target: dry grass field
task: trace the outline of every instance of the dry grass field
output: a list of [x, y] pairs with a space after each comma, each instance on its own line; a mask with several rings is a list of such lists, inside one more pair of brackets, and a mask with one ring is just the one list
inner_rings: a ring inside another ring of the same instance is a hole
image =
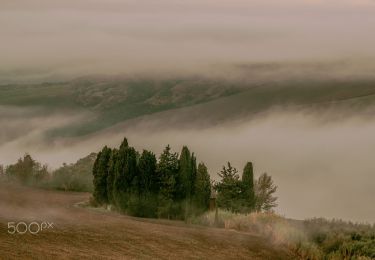
[[[216, 228], [209, 228], [191, 225], [176, 221], [142, 219], [130, 217], [110, 212], [78, 207], [77, 203], [88, 200], [90, 195], [86, 193], [80, 193], [49, 191], [11, 185], [0, 184], [0, 258], [9, 259], [85, 259], [206, 259], [289, 259], [293, 256], [285, 249], [271, 245], [262, 238], [248, 233]], [[46, 221], [55, 223], [53, 228], [41, 231], [37, 234], [8, 234], [8, 222], [19, 222], [20, 220], [29, 223], [35, 221], [39, 223]]]

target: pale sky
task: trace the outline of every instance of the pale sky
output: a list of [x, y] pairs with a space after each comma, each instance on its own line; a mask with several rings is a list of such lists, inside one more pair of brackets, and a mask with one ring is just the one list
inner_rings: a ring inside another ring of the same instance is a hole
[[342, 60], [351, 60], [365, 67], [373, 61], [375, 41], [375, 5], [373, 1], [356, 0], [350, 1], [339, 0], [317, 1], [289, 0], [259, 1], [221, 1], [215, 0], [186, 1], [164, 0], [159, 1], [79, 0], [72, 1], [42, 0], [2, 0], [0, 4], [0, 33], [1, 37], [0, 54], [0, 82], [22, 79], [33, 79], [74, 77], [89, 74], [158, 73], [207, 73], [236, 64], [244, 64], [262, 62], [316, 62]]

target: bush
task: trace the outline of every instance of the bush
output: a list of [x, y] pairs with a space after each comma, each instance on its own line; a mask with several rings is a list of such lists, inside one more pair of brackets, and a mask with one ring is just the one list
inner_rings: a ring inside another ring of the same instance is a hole
[[252, 213], [247, 215], [232, 213], [228, 211], [218, 210], [217, 218], [214, 211], [209, 212], [198, 217], [191, 219], [192, 223], [215, 227], [214, 226], [243, 231], [262, 236], [267, 239], [272, 243], [279, 245], [285, 245], [301, 259], [371, 259], [375, 259], [375, 227], [370, 225], [358, 224], [336, 220], [329, 221], [324, 219], [315, 219], [303, 221], [289, 220], [272, 213]]

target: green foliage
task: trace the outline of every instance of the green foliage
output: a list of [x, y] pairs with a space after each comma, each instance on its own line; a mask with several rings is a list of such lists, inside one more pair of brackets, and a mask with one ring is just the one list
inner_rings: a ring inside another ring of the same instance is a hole
[[352, 260], [361, 259], [365, 260], [375, 259], [375, 225], [363, 224], [356, 224], [339, 220], [314, 219], [302, 221], [298, 221], [285, 218], [270, 212], [266, 213], [254, 212], [250, 214], [240, 214], [219, 209], [217, 217], [213, 211], [191, 218], [191, 223], [209, 226], [233, 229], [261, 236], [271, 243], [288, 248], [294, 253], [296, 259], [317, 260], [337, 260], [345, 259]]
[[93, 178], [92, 171], [94, 162], [97, 156], [94, 152], [86, 157], [79, 160], [76, 163], [68, 165], [64, 163], [63, 166], [50, 173], [48, 171], [46, 165], [42, 165], [34, 160], [31, 156], [27, 154], [22, 158], [19, 159], [16, 164], [7, 166], [3, 174], [5, 179], [19, 182], [23, 184], [35, 186], [43, 188], [63, 190], [66, 191], [84, 191], [89, 192], [93, 191]]
[[220, 182], [215, 184], [214, 187], [217, 192], [217, 204], [220, 208], [237, 213], [249, 213], [254, 210], [259, 211], [270, 211], [277, 205], [276, 202], [277, 198], [273, 196], [277, 188], [273, 183], [272, 178], [266, 174], [262, 174], [254, 183], [253, 163], [249, 162], [245, 165], [241, 180], [239, 177], [237, 169], [235, 168], [228, 162], [226, 168], [224, 165], [222, 171], [218, 174], [221, 178]]
[[239, 178], [238, 172], [236, 168], [232, 167], [229, 161], [226, 168], [224, 165], [223, 168], [218, 174], [221, 178], [221, 182], [215, 184], [215, 188], [218, 193], [217, 198], [217, 203], [218, 207], [234, 212], [238, 212], [242, 211], [244, 202], [243, 201], [243, 197], [244, 189], [242, 182]]
[[255, 204], [254, 180], [253, 166], [252, 162], [247, 162], [247, 163], [244, 168], [242, 177], [242, 181], [244, 190], [243, 193], [244, 207], [246, 211], [250, 211], [254, 208]]
[[117, 161], [115, 164], [114, 184], [113, 188], [113, 195], [116, 206], [124, 212], [128, 209], [131, 196], [132, 193], [137, 191], [135, 176], [137, 176], [138, 172], [137, 163], [137, 153], [133, 147], [129, 147], [126, 139], [125, 138], [120, 147], [118, 154]]
[[120, 211], [134, 216], [145, 217], [159, 217], [173, 219], [186, 219], [187, 215], [203, 213], [208, 208], [210, 196], [211, 183], [207, 168], [203, 163], [199, 165], [198, 171], [196, 165], [196, 157], [184, 146], [180, 158], [177, 153], [172, 152], [169, 145], [164, 149], [158, 160], [152, 152], [144, 150], [141, 155], [132, 147], [130, 147], [126, 137], [118, 149], [111, 149], [104, 147], [97, 157], [94, 164], [92, 173], [94, 177], [94, 191], [93, 196], [97, 205], [107, 204], [111, 204]]
[[[159, 217], [171, 219], [188, 219], [192, 216], [201, 214], [208, 210], [211, 196], [211, 180], [206, 166], [202, 162], [197, 166], [195, 154], [189, 151], [188, 146], [183, 146], [180, 156], [171, 150], [169, 144], [163, 151], [158, 160], [152, 152], [145, 150], [140, 154], [132, 147], [128, 143], [125, 137], [118, 150], [104, 147], [97, 157], [93, 167], [94, 185], [94, 198], [97, 204], [111, 204], [121, 211], [131, 215], [145, 217]], [[273, 207], [275, 201], [271, 195], [276, 190], [271, 179], [268, 175], [264, 175], [256, 182], [259, 198], [255, 196], [253, 166], [250, 161], [245, 165], [241, 180], [236, 169], [228, 162], [219, 174], [221, 181], [213, 186], [217, 192], [217, 203], [218, 207], [234, 212], [250, 213], [256, 206], [255, 202], [260, 203], [260, 209], [266, 211]]]
[[211, 182], [207, 167], [206, 167], [204, 163], [199, 163], [194, 184], [194, 188], [193, 205], [197, 212], [202, 213], [209, 209], [209, 205], [211, 193]]
[[1, 163], [0, 166], [0, 181], [7, 179], [6, 178], [5, 170], [3, 165]]
[[109, 170], [111, 153], [112, 153], [111, 149], [106, 146], [102, 149], [102, 150], [98, 155], [93, 167], [93, 177], [94, 191], [93, 195], [95, 199], [99, 204], [108, 203], [107, 183], [108, 173]]
[[179, 184], [178, 191], [179, 199], [183, 200], [184, 199], [190, 199], [192, 191], [192, 183], [191, 181], [193, 173], [192, 162], [191, 154], [189, 150], [185, 145], [182, 149], [179, 160], [178, 186]]
[[157, 205], [157, 200], [156, 200], [159, 188], [158, 181], [158, 177], [156, 174], [156, 165], [157, 161], [155, 156], [152, 152], [144, 150], [138, 161], [138, 174], [134, 178], [132, 183], [133, 189], [131, 193], [130, 201], [128, 211], [128, 213], [135, 216], [144, 217], [156, 217]]
[[177, 153], [172, 153], [169, 144], [160, 156], [159, 161], [157, 165], [157, 174], [159, 181], [159, 186], [160, 188], [158, 196], [158, 201], [159, 199], [157, 214], [159, 217], [170, 218], [176, 218], [177, 214], [176, 213], [178, 206], [175, 205], [176, 198], [178, 197], [177, 182], [179, 170], [179, 162]]
[[269, 211], [273, 208], [277, 206], [276, 202], [277, 198], [272, 195], [276, 192], [277, 186], [275, 186], [271, 177], [271, 176], [267, 175], [267, 173], [263, 173], [255, 182], [254, 186], [255, 194], [255, 209], [258, 211]]
[[138, 162], [138, 171], [139, 173], [137, 177], [138, 192], [139, 194], [143, 194], [148, 193], [157, 194], [159, 189], [158, 182], [158, 177], [156, 174], [156, 169], [157, 161], [155, 155], [151, 152], [150, 151], [144, 150]]
[[328, 259], [367, 259], [375, 259], [375, 226], [367, 224], [357, 224], [340, 220], [333, 220], [329, 221], [321, 218], [315, 218], [303, 222], [303, 227], [310, 240], [316, 244], [326, 257]]
[[177, 195], [177, 199], [180, 203], [182, 207], [181, 213], [185, 214], [184, 219], [186, 219], [188, 215], [192, 214], [193, 208], [192, 202], [192, 198], [194, 191], [194, 186], [196, 175], [196, 159], [194, 155], [190, 153], [189, 149], [185, 146], [183, 146], [179, 160], [179, 171], [177, 181], [178, 191]]
[[18, 159], [17, 163], [7, 166], [5, 170], [6, 177], [10, 180], [17, 181], [23, 184], [30, 185], [39, 185], [43, 182], [48, 181], [49, 175], [46, 164], [43, 166], [39, 163], [34, 160], [29, 154], [25, 154], [23, 158]]
[[75, 163], [69, 165], [65, 164], [61, 167], [56, 170], [52, 173], [52, 178], [46, 186], [51, 188], [68, 191], [82, 191], [91, 192], [94, 190], [93, 185], [93, 176], [92, 174], [93, 166], [97, 156], [95, 153], [91, 153], [91, 154], [79, 160]]
[[109, 160], [108, 165], [107, 184], [107, 191], [108, 203], [111, 204], [115, 204], [114, 195], [113, 196], [114, 191], [115, 171], [116, 163], [118, 159], [118, 155], [119, 151], [117, 149], [113, 149], [110, 156]]

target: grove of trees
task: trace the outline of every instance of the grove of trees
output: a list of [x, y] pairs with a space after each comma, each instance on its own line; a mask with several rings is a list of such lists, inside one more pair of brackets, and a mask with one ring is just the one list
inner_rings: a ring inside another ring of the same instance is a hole
[[173, 219], [187, 219], [191, 216], [201, 214], [208, 210], [212, 191], [217, 192], [217, 206], [233, 212], [246, 213], [257, 210], [270, 211], [275, 205], [276, 198], [272, 196], [276, 189], [271, 178], [264, 173], [259, 180], [254, 181], [253, 165], [250, 161], [245, 165], [241, 179], [238, 172], [229, 162], [218, 175], [222, 179], [215, 183], [211, 180], [207, 168], [203, 162], [197, 163], [196, 157], [185, 145], [182, 149], [180, 154], [171, 151], [170, 145], [166, 146], [161, 155], [157, 159], [155, 154], [150, 151], [144, 150], [140, 153], [130, 146], [125, 138], [118, 149], [112, 149], [105, 146], [97, 155], [93, 168], [93, 179], [94, 187], [93, 198], [98, 205], [112, 205], [117, 209], [129, 215], [144, 217], [155, 217]]
[[15, 163], [4, 167], [0, 165], [0, 180], [15, 181], [22, 184], [51, 189], [56, 189], [68, 191], [92, 191], [95, 204], [100, 205], [111, 205], [120, 211], [133, 216], [175, 219], [188, 219], [193, 216], [202, 214], [209, 209], [211, 197], [215, 197], [217, 207], [236, 213], [249, 213], [253, 211], [271, 211], [277, 204], [274, 195], [277, 189], [271, 177], [265, 173], [258, 178], [254, 180], [253, 164], [249, 162], [245, 164], [241, 177], [236, 169], [228, 162], [218, 174], [220, 181], [212, 181], [206, 165], [202, 162], [197, 163], [197, 158], [185, 145], [179, 154], [172, 151], [168, 144], [158, 158], [150, 151], [144, 150], [140, 153], [130, 146], [125, 138], [119, 148], [112, 149], [106, 146], [97, 154], [93, 153], [73, 164], [66, 164], [50, 173], [47, 166], [36, 161], [27, 153]]
[[[42, 165], [38, 162], [33, 159], [29, 154], [25, 154], [22, 158], [18, 159], [17, 163], [10, 165], [5, 168], [5, 175], [9, 180], [13, 180], [27, 185], [34, 185], [42, 182], [48, 178], [49, 174], [47, 169], [47, 165]], [[3, 167], [1, 167], [3, 172]]]
[[189, 151], [188, 147], [183, 147], [180, 156], [176, 153], [172, 152], [170, 146], [167, 146], [157, 160], [155, 154], [149, 151], [145, 150], [141, 153], [137, 152], [134, 148], [128, 145], [127, 139], [124, 139], [119, 149], [111, 149], [106, 146], [99, 152], [93, 167], [93, 176], [94, 190], [93, 197], [98, 204], [109, 204], [113, 205], [118, 209], [131, 215], [145, 217], [159, 217], [173, 219], [186, 219], [188, 216], [206, 211], [208, 209], [211, 192], [211, 181], [206, 167], [202, 162], [197, 166], [195, 155]]

